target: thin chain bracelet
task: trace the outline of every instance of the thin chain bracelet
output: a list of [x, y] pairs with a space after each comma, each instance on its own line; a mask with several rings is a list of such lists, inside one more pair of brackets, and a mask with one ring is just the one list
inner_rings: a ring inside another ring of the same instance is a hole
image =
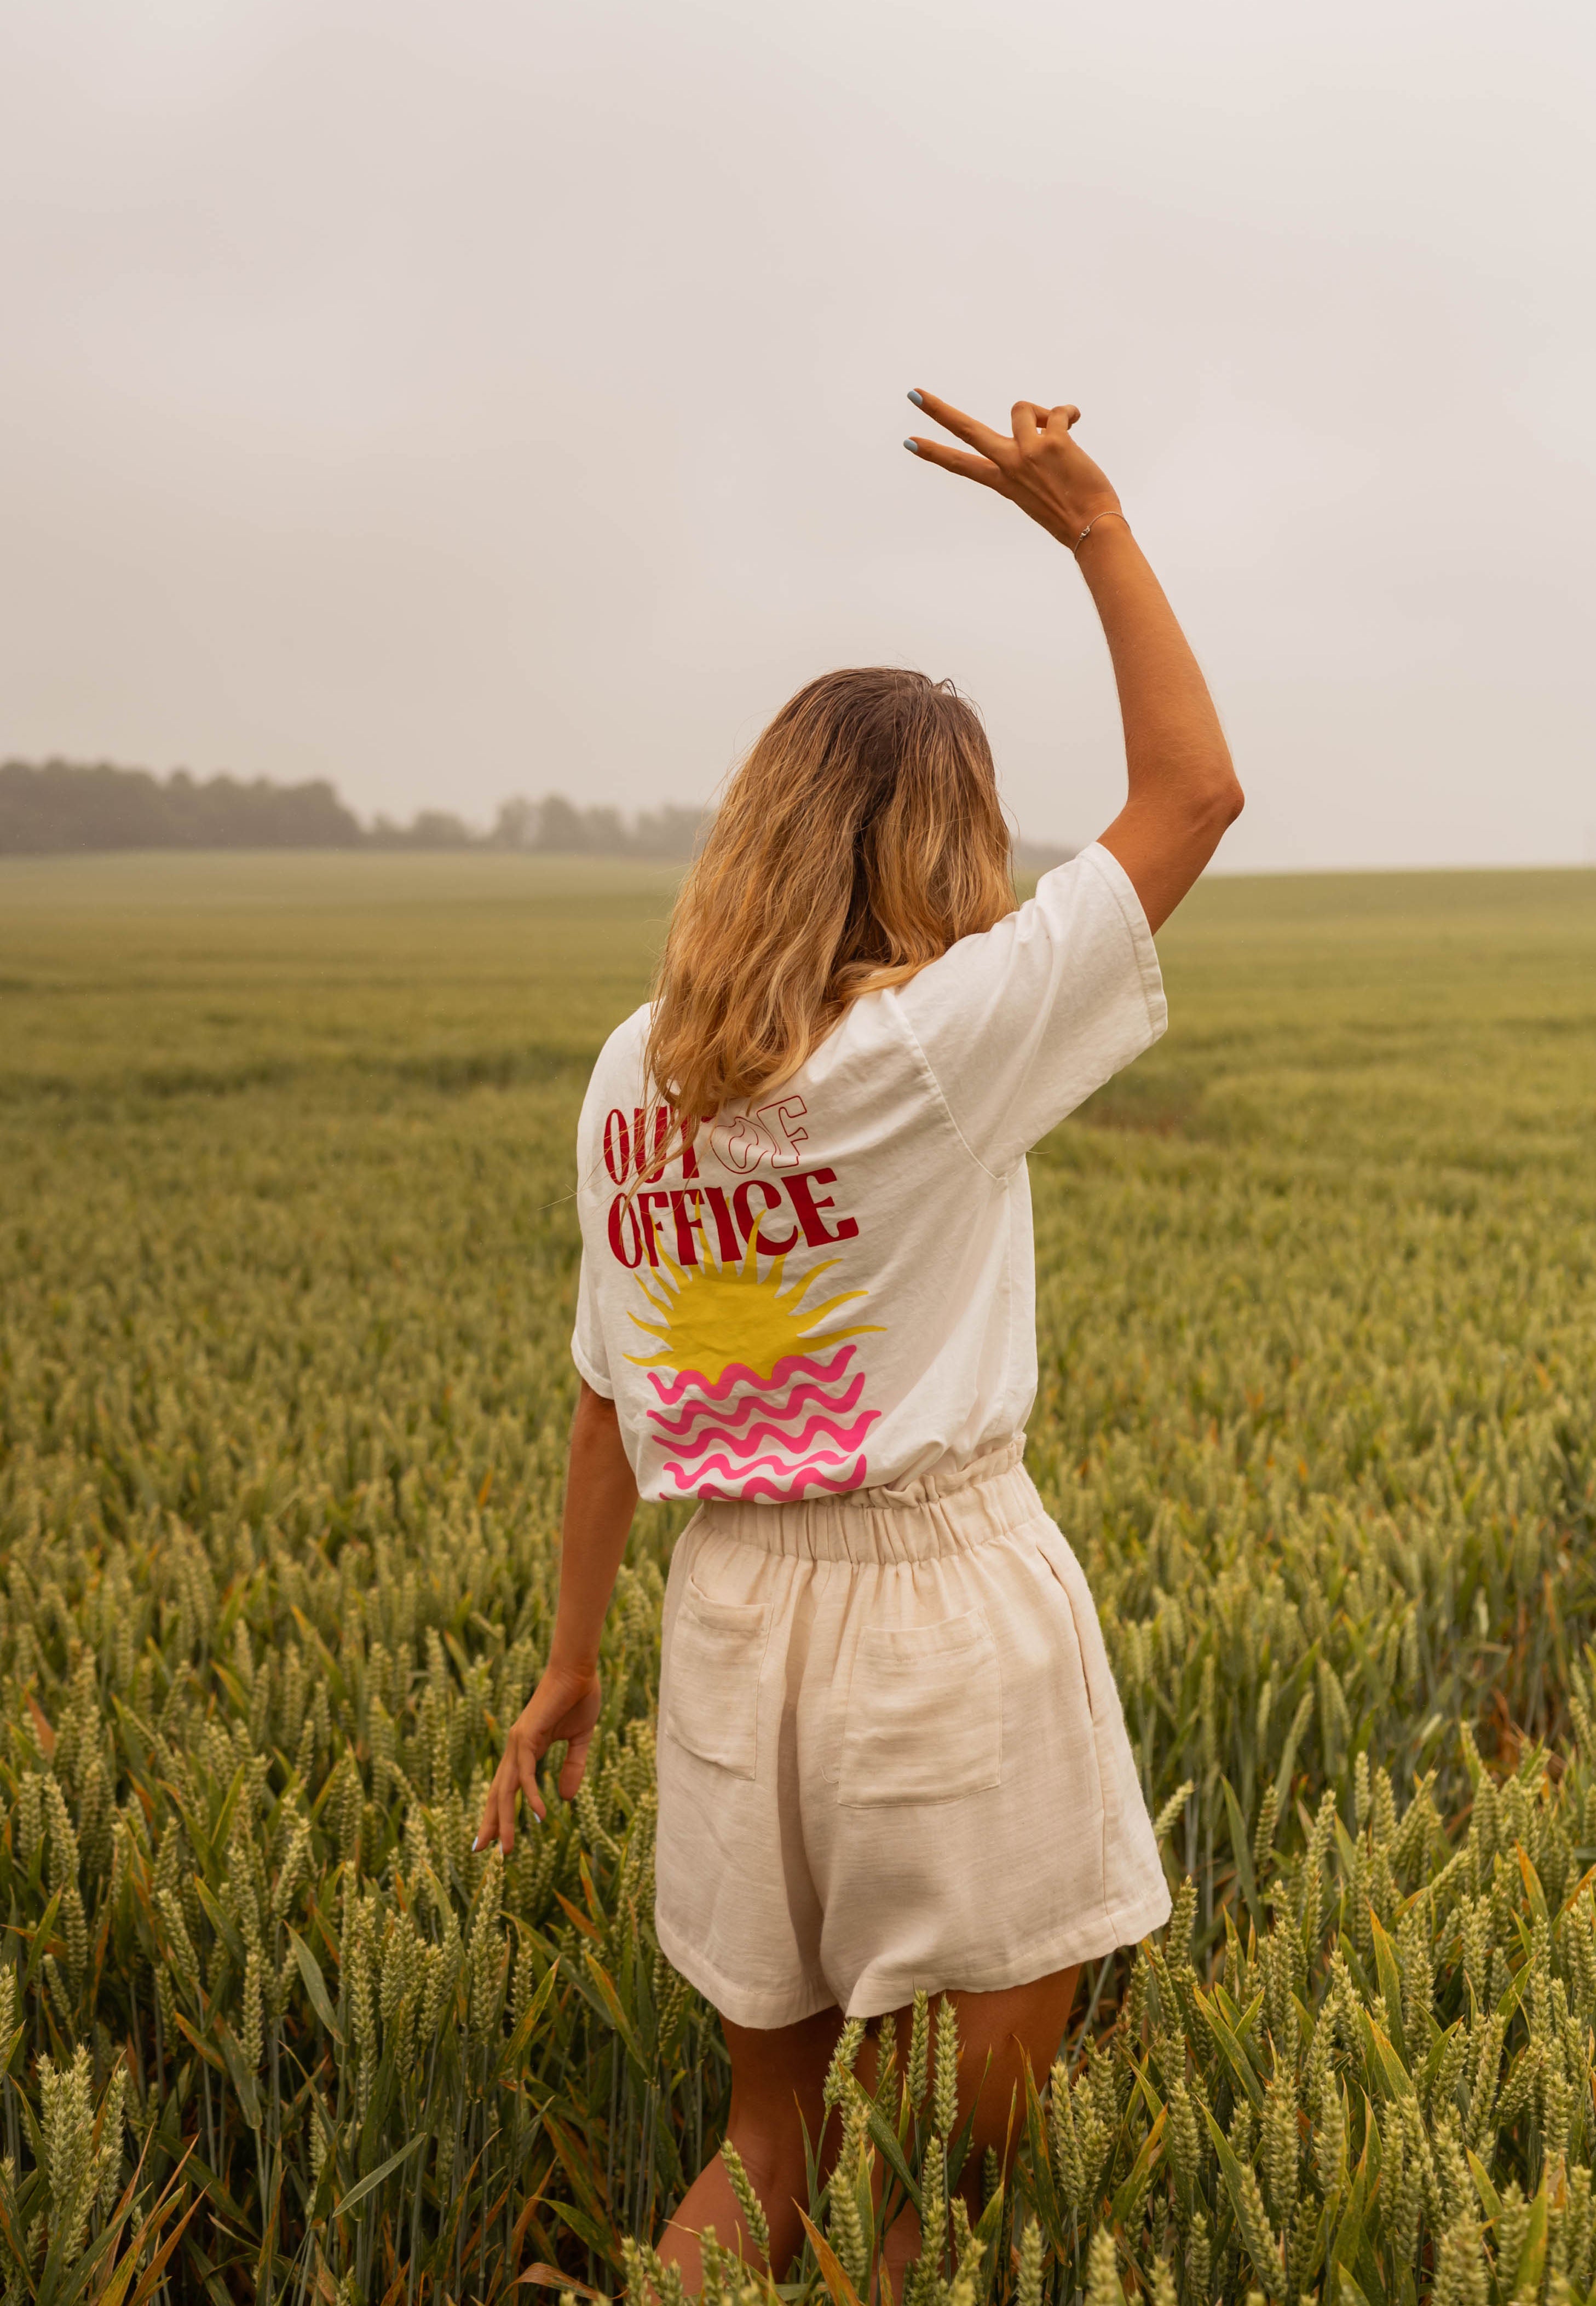
[[1118, 517], [1128, 522], [1128, 517], [1118, 508], [1109, 508], [1101, 511], [1091, 518], [1081, 531], [1071, 549], [1076, 554], [1098, 521], [1105, 517]]

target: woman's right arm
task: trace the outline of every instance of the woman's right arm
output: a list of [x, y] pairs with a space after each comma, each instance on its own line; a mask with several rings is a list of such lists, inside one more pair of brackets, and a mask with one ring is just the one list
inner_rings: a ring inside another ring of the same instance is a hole
[[514, 1846], [517, 1798], [524, 1795], [531, 1815], [542, 1823], [546, 1814], [537, 1781], [537, 1769], [550, 1743], [565, 1739], [568, 1749], [558, 1780], [561, 1796], [569, 1799], [579, 1787], [602, 1701], [598, 1662], [602, 1631], [637, 1500], [637, 1488], [623, 1446], [615, 1405], [582, 1380], [572, 1425], [563, 1516], [559, 1594], [548, 1664], [525, 1709], [509, 1730], [503, 1756], [492, 1781], [474, 1849], [497, 1841], [507, 1855]]
[[921, 458], [977, 482], [1008, 498], [1072, 551], [1099, 613], [1114, 665], [1124, 730], [1129, 790], [1125, 806], [1100, 838], [1133, 884], [1151, 928], [1157, 930], [1199, 877], [1244, 799], [1206, 683], [1160, 585], [1130, 530], [1111, 483], [1071, 436], [1080, 411], [1020, 401], [1011, 411], [1011, 435], [1000, 434], [927, 393], [910, 397], [973, 454], [917, 438], [908, 443]]

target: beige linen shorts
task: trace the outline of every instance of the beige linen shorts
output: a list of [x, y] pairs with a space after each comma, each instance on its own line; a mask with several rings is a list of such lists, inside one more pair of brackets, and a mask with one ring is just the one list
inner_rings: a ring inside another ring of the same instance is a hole
[[1024, 1436], [948, 1475], [816, 1501], [704, 1505], [678, 1540], [665, 1596], [661, 1700], [656, 1928], [667, 1958], [733, 2023], [769, 2029], [833, 2005], [864, 2017], [902, 2006], [917, 1988], [996, 1990], [1029, 1981], [1137, 1941], [1167, 1917], [1171, 1903], [1087, 1580], [1020, 1463]]

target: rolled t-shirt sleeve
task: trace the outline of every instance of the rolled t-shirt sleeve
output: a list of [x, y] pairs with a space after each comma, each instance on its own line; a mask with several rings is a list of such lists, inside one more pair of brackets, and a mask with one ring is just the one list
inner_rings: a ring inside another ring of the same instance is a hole
[[1043, 1135], [1161, 1035], [1168, 1019], [1156, 953], [1140, 902], [1122, 865], [1096, 842], [1073, 859], [1042, 876], [1034, 897], [990, 931], [968, 937], [905, 986], [899, 999], [955, 1123], [972, 1154], [995, 1175], [1013, 1167]]
[[579, 1274], [576, 1323], [571, 1342], [572, 1357], [581, 1377], [595, 1392], [610, 1400], [615, 1393], [587, 1256], [584, 1253]]

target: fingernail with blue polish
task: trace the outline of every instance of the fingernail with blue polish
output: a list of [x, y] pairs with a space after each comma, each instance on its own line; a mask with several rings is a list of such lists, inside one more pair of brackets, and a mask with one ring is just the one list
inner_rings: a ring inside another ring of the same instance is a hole
[[917, 389], [911, 389], [907, 396], [912, 404], [918, 407], [923, 407], [925, 404], [921, 393]]
[[919, 451], [917, 444], [913, 439], [905, 439], [902, 444], [909, 452], [918, 455]]

